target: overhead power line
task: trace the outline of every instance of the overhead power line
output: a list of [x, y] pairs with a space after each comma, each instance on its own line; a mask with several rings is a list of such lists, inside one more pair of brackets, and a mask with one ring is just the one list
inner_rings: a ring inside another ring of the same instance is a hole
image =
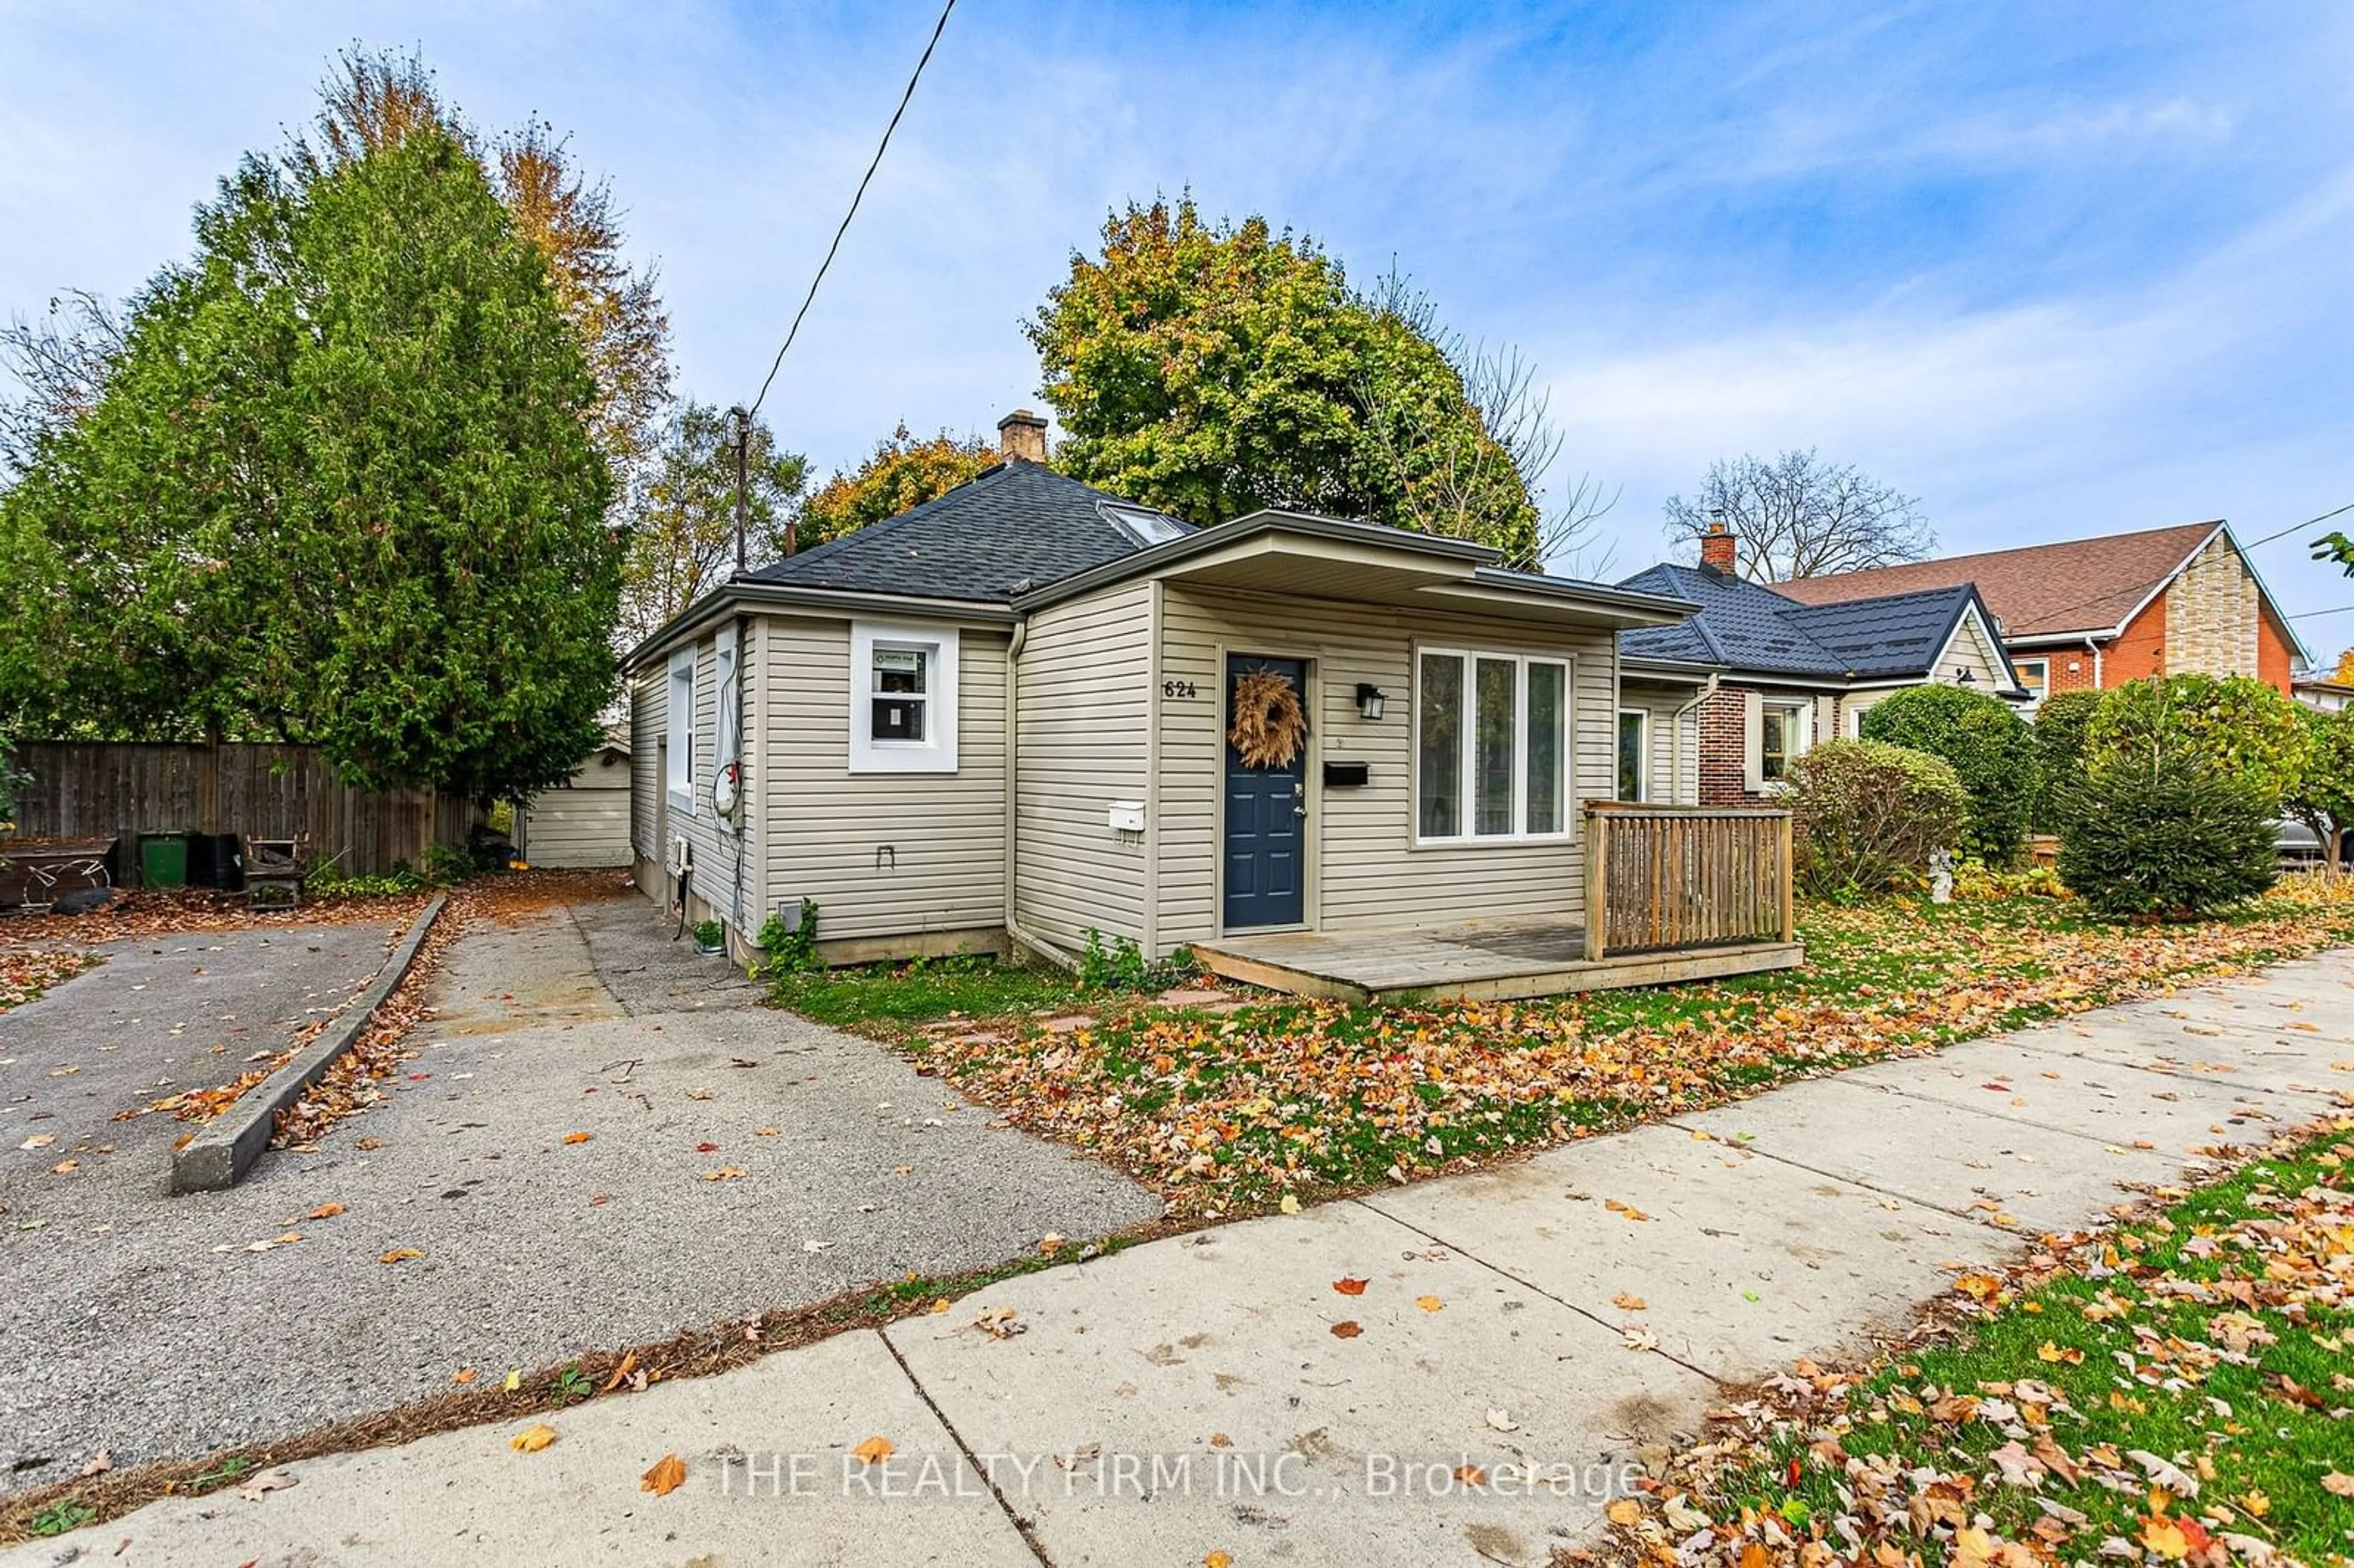
[[757, 414], [805, 317], [856, 213], [943, 32], [957, 0], [946, 0], [935, 26], [833, 238], [760, 387], [746, 414]]
[[2284, 529], [2247, 545], [2244, 548], [2251, 550], [2296, 533], [2349, 512], [2354, 512], [2354, 503], [2349, 503], [2316, 517]]
[[2354, 611], [2354, 604], [2323, 610], [2305, 612], [2286, 618], [2292, 620], [2318, 618]]

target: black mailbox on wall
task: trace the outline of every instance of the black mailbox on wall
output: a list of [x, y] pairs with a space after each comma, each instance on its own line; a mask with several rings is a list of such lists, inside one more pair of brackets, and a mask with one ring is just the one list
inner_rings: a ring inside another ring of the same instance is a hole
[[1369, 764], [1360, 761], [1326, 760], [1322, 765], [1322, 783], [1328, 787], [1362, 787], [1369, 784]]

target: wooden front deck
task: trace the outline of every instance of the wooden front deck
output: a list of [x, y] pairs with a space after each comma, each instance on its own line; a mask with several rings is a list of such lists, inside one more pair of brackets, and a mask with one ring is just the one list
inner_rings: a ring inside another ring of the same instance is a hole
[[1356, 933], [1291, 932], [1235, 936], [1194, 947], [1203, 967], [1227, 979], [1292, 993], [1361, 1003], [1430, 1000], [1483, 1001], [1532, 998], [1581, 991], [1673, 983], [1798, 967], [1804, 948], [1795, 941], [1757, 941], [1607, 954], [1589, 960], [1585, 927], [1561, 919], [1498, 920]]

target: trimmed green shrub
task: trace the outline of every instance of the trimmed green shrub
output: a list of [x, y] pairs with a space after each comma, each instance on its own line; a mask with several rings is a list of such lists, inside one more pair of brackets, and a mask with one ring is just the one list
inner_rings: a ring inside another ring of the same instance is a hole
[[2174, 746], [2146, 756], [2112, 755], [2097, 760], [2067, 805], [2071, 824], [2057, 866], [2063, 884], [2096, 912], [2117, 916], [2194, 917], [2234, 906], [2268, 890], [2277, 877], [2274, 800], [2260, 783], [2232, 775], [2190, 749]]
[[1812, 895], [1838, 898], [1884, 890], [1906, 872], [1924, 866], [1933, 850], [1953, 845], [1967, 819], [1969, 801], [1953, 766], [1934, 756], [1877, 740], [1829, 741], [1802, 755], [1790, 772], [1791, 789], [1783, 799], [1793, 813], [1800, 885]]
[[2035, 832], [2052, 833], [2064, 833], [2062, 804], [2073, 784], [2081, 779], [2090, 727], [2107, 694], [2089, 688], [2061, 693], [2045, 699], [2031, 722], [2038, 762], [2038, 789], [2031, 823]]
[[2040, 784], [2035, 740], [2031, 727], [2008, 704], [1989, 694], [1951, 685], [1933, 684], [1901, 691], [1865, 710], [1861, 726], [1863, 736], [1927, 753], [1950, 763], [1968, 798], [1969, 809], [1962, 837], [1964, 851], [1995, 867], [2009, 867], [2018, 860]]
[[2283, 810], [2306, 826], [2321, 842], [2327, 865], [2335, 873], [2342, 858], [2345, 836], [2354, 829], [2354, 710], [2324, 711], [2298, 705], [2308, 742], [2305, 764], [2298, 780], [2284, 794]]
[[2251, 677], [2184, 674], [2132, 681], [2107, 693], [2087, 733], [2087, 752], [2095, 764], [2111, 758], [2129, 759], [2149, 768], [2159, 756], [2180, 750], [2192, 753], [2221, 772], [2254, 786], [2264, 795], [2269, 811], [2299, 782], [2311, 742], [2294, 703], [2271, 685]]

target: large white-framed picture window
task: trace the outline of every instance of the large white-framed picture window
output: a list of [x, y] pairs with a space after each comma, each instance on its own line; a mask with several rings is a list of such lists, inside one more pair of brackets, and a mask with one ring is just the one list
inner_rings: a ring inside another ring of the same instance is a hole
[[1568, 758], [1570, 665], [1569, 660], [1479, 650], [1426, 647], [1416, 650], [1415, 840], [1421, 844], [1504, 842], [1566, 837], [1570, 832]]
[[917, 627], [860, 621], [852, 623], [849, 767], [852, 772], [953, 772], [957, 770], [958, 632], [952, 628]]
[[665, 715], [666, 789], [672, 810], [692, 815], [695, 808], [694, 785], [695, 775], [695, 652], [691, 646], [672, 654], [668, 666]]

